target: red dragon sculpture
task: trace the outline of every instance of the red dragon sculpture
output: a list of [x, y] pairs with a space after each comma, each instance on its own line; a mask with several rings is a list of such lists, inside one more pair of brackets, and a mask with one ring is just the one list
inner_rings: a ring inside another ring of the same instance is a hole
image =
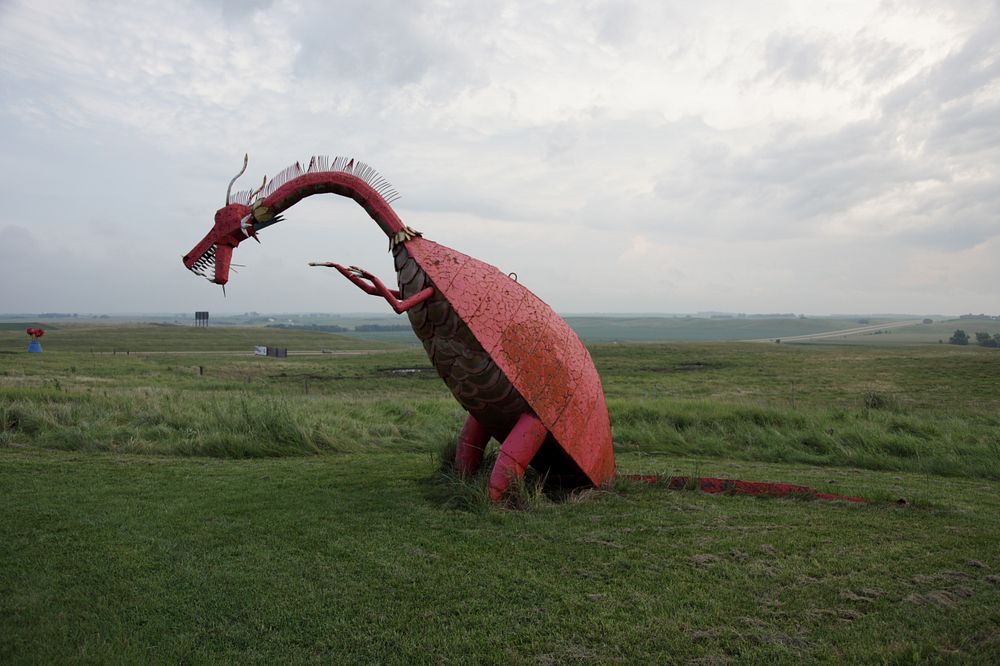
[[240, 172], [230, 181], [225, 206], [217, 211], [213, 228], [182, 260], [188, 269], [223, 287], [228, 281], [233, 250], [245, 240], [282, 219], [281, 214], [303, 198], [328, 192], [355, 199], [387, 237], [397, 273], [398, 289], [388, 289], [380, 279], [365, 270], [333, 263], [310, 264], [333, 267], [364, 292], [385, 299], [396, 313], [406, 313], [436, 370], [468, 415], [458, 440], [454, 466], [465, 475], [479, 469], [487, 443], [492, 437], [502, 443], [489, 480], [489, 496], [494, 502], [502, 499], [515, 479], [521, 478], [529, 464], [563, 487], [599, 486], [614, 478], [615, 466], [608, 412], [602, 385], [589, 353], [569, 326], [533, 293], [493, 266], [422, 237], [421, 233], [403, 224], [390, 205], [398, 196], [386, 180], [365, 164], [346, 158], [313, 157], [305, 169], [297, 162], [255, 190], [231, 193], [234, 182], [246, 171], [247, 157]]

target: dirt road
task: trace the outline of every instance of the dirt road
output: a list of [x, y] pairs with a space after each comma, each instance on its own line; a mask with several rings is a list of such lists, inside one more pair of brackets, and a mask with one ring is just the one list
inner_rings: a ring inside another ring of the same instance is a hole
[[774, 342], [779, 339], [783, 342], [793, 342], [815, 340], [826, 338], [840, 337], [870, 333], [881, 330], [895, 329], [909, 327], [922, 324], [922, 320], [906, 320], [904, 321], [896, 321], [873, 325], [868, 325], [846, 329], [810, 334], [790, 336], [785, 336], [778, 338], [772, 338], [745, 340], [743, 342]]

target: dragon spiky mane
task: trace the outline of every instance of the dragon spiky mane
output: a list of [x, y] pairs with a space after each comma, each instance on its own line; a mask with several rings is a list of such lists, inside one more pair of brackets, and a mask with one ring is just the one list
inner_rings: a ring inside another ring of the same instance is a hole
[[244, 190], [231, 194], [228, 199], [227, 204], [236, 203], [249, 206], [256, 197], [265, 198], [282, 186], [292, 180], [308, 173], [327, 171], [332, 172], [341, 172], [356, 176], [368, 184], [389, 204], [401, 197], [387, 180], [374, 169], [365, 163], [357, 161], [352, 158], [337, 156], [331, 160], [329, 156], [311, 156], [307, 169], [303, 169], [300, 162], [296, 162], [280, 172], [270, 180], [266, 179], [262, 187], [254, 190]]

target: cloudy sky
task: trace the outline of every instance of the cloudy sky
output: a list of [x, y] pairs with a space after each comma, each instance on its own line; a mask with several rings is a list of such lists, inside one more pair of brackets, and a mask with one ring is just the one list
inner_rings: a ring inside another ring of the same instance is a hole
[[309, 260], [336, 260], [393, 277], [384, 237], [355, 203], [334, 196], [312, 197], [290, 210], [286, 221], [261, 233], [263, 245], [241, 244], [227, 293], [184, 270], [179, 259], [208, 231], [245, 151], [251, 155], [244, 187], [313, 154], [352, 155], [378, 168], [403, 196], [394, 206], [404, 221], [434, 240], [519, 274], [519, 280], [561, 312], [886, 312], [949, 313], [1000, 312], [1000, 2], [988, 1], [637, 1], [525, 2], [217, 0], [128, 3], [0, 0], [0, 312], [388, 311], [329, 270], [306, 267]]

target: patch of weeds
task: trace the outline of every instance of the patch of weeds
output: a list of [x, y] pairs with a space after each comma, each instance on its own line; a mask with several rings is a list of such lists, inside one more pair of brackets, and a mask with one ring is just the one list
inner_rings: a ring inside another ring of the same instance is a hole
[[437, 458], [437, 470], [442, 474], [449, 474], [454, 472], [454, 461], [457, 450], [458, 443], [457, 439], [452, 439], [440, 449]]
[[895, 411], [899, 409], [899, 401], [895, 396], [874, 390], [867, 390], [863, 395], [863, 405], [866, 410], [882, 410]]
[[902, 458], [910, 458], [918, 456], [918, 450], [913, 442], [902, 439], [890, 439], [884, 445], [884, 450], [893, 457]]
[[452, 469], [447, 471], [443, 469], [437, 472], [432, 480], [435, 489], [434, 498], [446, 509], [478, 514], [486, 513], [491, 510], [492, 504], [489, 499], [486, 483], [481, 479], [481, 475], [469, 476], [463, 475]]
[[14, 404], [0, 406], [0, 431], [16, 433], [33, 434], [38, 432], [43, 427], [44, 419], [39, 413], [39, 408], [26, 403]]
[[504, 508], [516, 511], [534, 511], [551, 502], [545, 491], [545, 478], [529, 467], [523, 478], [513, 478], [507, 492], [499, 505]]
[[910, 435], [924, 439], [930, 439], [938, 435], [937, 429], [931, 424], [895, 418], [887, 426], [888, 431], [895, 434]]
[[820, 454], [825, 454], [829, 453], [830, 449], [829, 443], [827, 439], [820, 436], [815, 433], [806, 433], [800, 438], [800, 445], [807, 449]]
[[722, 560], [718, 555], [707, 554], [698, 554], [692, 555], [689, 559], [690, 564], [697, 568], [706, 568], [718, 563]]
[[513, 478], [506, 494], [501, 502], [494, 504], [489, 497], [489, 480], [499, 452], [497, 448], [487, 451], [476, 473], [472, 475], [463, 475], [454, 468], [454, 457], [457, 446], [456, 441], [451, 441], [442, 448], [438, 457], [438, 468], [431, 481], [437, 489], [436, 498], [445, 508], [478, 513], [482, 513], [499, 508], [517, 511], [532, 511], [552, 502], [553, 497], [569, 499], [574, 493], [562, 491], [547, 492], [545, 488], [545, 477], [529, 466], [523, 478]]

